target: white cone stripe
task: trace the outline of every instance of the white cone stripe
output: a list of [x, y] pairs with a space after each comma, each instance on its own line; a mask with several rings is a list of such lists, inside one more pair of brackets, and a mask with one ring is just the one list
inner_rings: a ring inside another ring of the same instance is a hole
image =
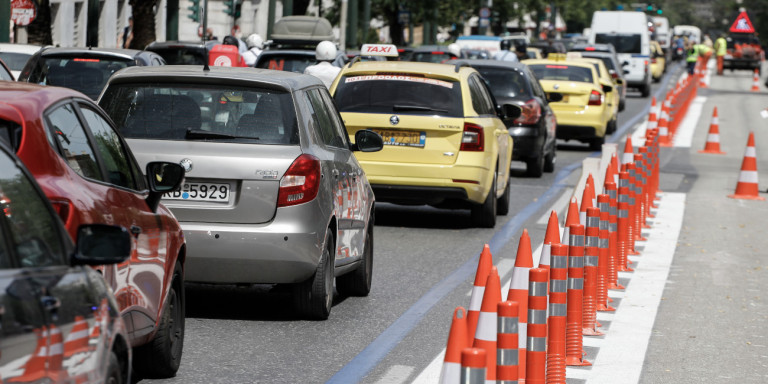
[[439, 384], [460, 384], [461, 367], [461, 363], [454, 363], [444, 362], [439, 382]]
[[475, 340], [490, 341], [496, 342], [497, 338], [497, 312], [480, 312], [477, 326], [475, 334]]
[[662, 136], [668, 136], [668, 128], [666, 127], [661, 127], [659, 131], [659, 134]]
[[539, 267], [543, 265], [550, 266], [551, 250], [551, 244], [543, 244], [542, 247], [541, 258], [540, 256]]
[[42, 346], [37, 356], [42, 357], [46, 357], [47, 355], [47, 348], [46, 346]]
[[528, 289], [529, 272], [530, 268], [522, 267], [514, 267], [510, 285], [510, 290], [523, 290], [527, 291]]
[[755, 157], [756, 159], [756, 151], [755, 147], [749, 146], [747, 146], [745, 152], [745, 156], [743, 157]]
[[718, 142], [719, 144], [719, 134], [708, 134], [707, 138], [707, 142]]
[[482, 299], [485, 291], [485, 287], [473, 286], [472, 291], [469, 307], [469, 311], [480, 311], [481, 309]]
[[58, 343], [51, 345], [49, 354], [47, 355], [51, 356], [55, 355], [59, 355], [63, 354], [63, 347], [62, 343]]
[[525, 349], [527, 346], [526, 342], [527, 340], [527, 323], [521, 322], [518, 325], [518, 333], [519, 337], [518, 342], [518, 348], [521, 349]]
[[564, 227], [563, 235], [561, 240], [561, 244], [568, 246], [569, 244], [569, 238], [570, 236], [569, 231], [569, 227], [565, 226], [567, 227]]
[[653, 120], [648, 122], [647, 125], [646, 129], [654, 129], [656, 128], [658, 124], [657, 121]]
[[67, 342], [73, 341], [79, 339], [86, 338], [90, 335], [87, 329], [78, 331], [74, 332], [71, 332], [67, 337]]
[[634, 153], [632, 153], [626, 152], [628, 153], [624, 153], [622, 159], [622, 164], [633, 163], [634, 161]]
[[739, 177], [738, 182], [741, 183], [752, 183], [757, 184], [758, 182], [758, 172], [756, 171], [741, 171]]
[[719, 124], [719, 120], [718, 117], [713, 117], [711, 121], [711, 124], [715, 125]]

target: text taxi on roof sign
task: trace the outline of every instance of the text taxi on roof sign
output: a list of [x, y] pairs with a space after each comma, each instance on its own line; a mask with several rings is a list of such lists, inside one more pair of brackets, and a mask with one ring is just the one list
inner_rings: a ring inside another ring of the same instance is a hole
[[380, 56], [397, 57], [398, 55], [397, 46], [390, 44], [364, 44], [361, 48], [361, 56]]

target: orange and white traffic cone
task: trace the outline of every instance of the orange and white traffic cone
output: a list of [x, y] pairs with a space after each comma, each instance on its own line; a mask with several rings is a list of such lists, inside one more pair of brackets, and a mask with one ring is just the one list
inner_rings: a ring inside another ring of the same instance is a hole
[[47, 343], [48, 345], [49, 332], [45, 325], [41, 328], [32, 330], [37, 337], [37, 343], [31, 357], [26, 361], [22, 375], [7, 379], [6, 382], [10, 383], [17, 382], [22, 383], [35, 382], [42, 379], [45, 375], [46, 371], [46, 363], [48, 358]]
[[493, 266], [493, 262], [491, 252], [488, 244], [485, 244], [480, 256], [471, 295], [469, 307], [467, 314], [467, 345], [471, 346], [473, 342], [485, 289], [485, 285], [490, 271]]
[[519, 241], [517, 253], [507, 298], [507, 300], [519, 302], [519, 374], [520, 380], [525, 380], [525, 366], [526, 368], [525, 356], [527, 337], [528, 294], [529, 272], [533, 265], [531, 246], [530, 238], [527, 229], [524, 229]]
[[717, 107], [714, 107], [713, 114], [704, 150], [697, 151], [700, 153], [721, 154], [726, 154], [720, 150], [719, 134], [718, 113]]
[[579, 210], [579, 224], [586, 226], [587, 212], [588, 208], [594, 207], [595, 203], [594, 196], [595, 198], [594, 186], [594, 182], [591, 173], [588, 176], [582, 195], [581, 204]]
[[69, 357], [75, 354], [88, 351], [89, 331], [88, 324], [84, 317], [79, 315], [75, 317], [75, 322], [69, 334], [68, 334], [64, 343], [64, 356]]
[[529, 281], [528, 310], [530, 314], [529, 322], [527, 331], [529, 343], [526, 350], [526, 373], [525, 382], [532, 384], [545, 384], [546, 376], [547, 344], [547, 302], [548, 296], [547, 292], [548, 278], [547, 271], [541, 268], [534, 268], [529, 271]]
[[498, 304], [501, 300], [501, 294], [500, 279], [495, 265], [488, 275], [480, 315], [478, 319], [477, 329], [474, 336], [474, 341], [472, 346], [475, 348], [481, 348], [485, 350], [487, 355], [486, 370], [486, 381], [495, 382], [496, 378], [497, 350], [497, 328], [498, 316], [497, 312]]
[[583, 359], [584, 354], [583, 345], [582, 329], [583, 321], [583, 304], [584, 250], [584, 226], [579, 224], [575, 224], [570, 227], [570, 233], [568, 269], [568, 282], [566, 316], [566, 365], [571, 366], [584, 366], [591, 365], [591, 363]]
[[649, 130], [657, 128], [658, 124], [658, 122], [656, 100], [655, 96], [653, 96], [649, 113], [649, 116], [647, 121], [646, 130]]
[[505, 301], [499, 303], [497, 307], [498, 320], [497, 327], [497, 382], [503, 383], [512, 382], [517, 382], [519, 377], [519, 358], [518, 360], [519, 348], [518, 344], [519, 340], [518, 329], [519, 303], [512, 301]]
[[751, 89], [752, 92], [759, 92], [760, 90], [760, 84], [759, 73], [757, 69], [754, 70], [753, 79], [753, 83]]
[[550, 270], [551, 256], [551, 244], [559, 244], [560, 240], [559, 224], [556, 212], [553, 210], [550, 215], [544, 241], [538, 266], [540, 268], [546, 269], [548, 271]]
[[568, 257], [568, 246], [561, 244], [552, 244], [552, 263], [550, 271], [550, 280], [549, 309], [547, 327], [548, 327], [547, 352], [546, 383], [551, 384], [566, 384], [566, 325], [567, 303]]
[[569, 229], [572, 224], [580, 224], [580, 218], [579, 207], [575, 197], [573, 197], [570, 202], [566, 217], [563, 233], [561, 241], [562, 244], [569, 245], [569, 241], [570, 237], [569, 233]]
[[622, 166], [624, 164], [633, 163], [634, 161], [634, 151], [631, 136], [627, 136], [621, 162]]
[[486, 380], [486, 367], [487, 353], [484, 349], [478, 348], [465, 348], [461, 353], [461, 369], [460, 384], [485, 384]]
[[728, 195], [728, 197], [738, 199], [764, 200], [766, 199], [758, 195], [758, 176], [756, 160], [756, 154], [754, 136], [754, 132], [750, 132], [746, 149], [742, 164], [736, 189], [733, 195]]
[[[462, 307], [457, 307], [454, 312], [453, 318], [448, 338], [445, 356], [442, 370], [439, 382], [441, 384], [457, 384], [460, 382], [461, 368], [461, 351], [469, 346], [467, 343], [467, 327], [466, 310]], [[463, 314], [459, 318], [459, 310]]]

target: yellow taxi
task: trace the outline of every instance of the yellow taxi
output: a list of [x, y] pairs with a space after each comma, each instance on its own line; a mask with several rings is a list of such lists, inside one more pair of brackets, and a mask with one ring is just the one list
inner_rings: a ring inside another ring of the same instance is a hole
[[541, 49], [540, 48], [532, 47], [527, 47], [526, 50], [527, 57], [530, 59], [541, 59], [543, 58]]
[[600, 84], [612, 86], [611, 90], [605, 92], [605, 101], [611, 110], [611, 118], [606, 129], [606, 134], [610, 134], [616, 131], [620, 97], [616, 85], [616, 81], [612, 77], [604, 63], [601, 59], [582, 57], [579, 52], [570, 52], [566, 54], [568, 59], [579, 60], [593, 64], [598, 74]]
[[384, 140], [384, 149], [379, 152], [360, 152], [356, 155], [374, 191], [377, 202], [413, 205], [429, 205], [441, 208], [470, 208], [472, 225], [483, 227], [494, 227], [497, 214], [505, 215], [509, 209], [510, 192], [509, 188], [510, 166], [513, 143], [502, 119], [514, 119], [520, 115], [520, 108], [511, 104], [501, 105], [501, 112], [497, 109], [495, 100], [478, 72], [465, 64], [452, 65], [415, 62], [383, 61], [352, 62], [344, 67], [330, 89], [351, 138], [359, 130], [371, 130], [380, 134]]
[[589, 144], [591, 150], [600, 150], [604, 142], [608, 126], [613, 117], [613, 108], [606, 102], [606, 93], [613, 91], [613, 85], [601, 84], [600, 77], [593, 64], [580, 60], [567, 60], [565, 54], [550, 54], [547, 59], [536, 60], [532, 59], [522, 61], [532, 70], [546, 94], [559, 93], [564, 96], [560, 102], [551, 102], [550, 105], [554, 112], [558, 122], [557, 138], [564, 140], [575, 140]]
[[650, 67], [652, 78], [654, 82], [659, 82], [663, 75], [666, 70], [666, 59], [663, 51], [658, 41], [653, 40], [650, 42], [651, 52], [651, 62]]

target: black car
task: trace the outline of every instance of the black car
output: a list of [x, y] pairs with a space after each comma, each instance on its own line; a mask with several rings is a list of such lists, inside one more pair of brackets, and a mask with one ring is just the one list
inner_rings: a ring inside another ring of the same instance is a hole
[[144, 50], [154, 52], [162, 56], [167, 65], [204, 65], [208, 64], [208, 54], [209, 50], [206, 44], [199, 41], [170, 41], [160, 42], [156, 41], [149, 44]]
[[[103, 225], [85, 225], [80, 227], [77, 245], [73, 245], [57, 214], [33, 178], [13, 152], [0, 140], [0, 207], [0, 337], [2, 348], [0, 371], [5, 382], [81, 382], [130, 383], [131, 352], [124, 323], [119, 314], [116, 300], [101, 274], [88, 265], [121, 264], [131, 253], [131, 237], [125, 228]], [[13, 127], [0, 123], [0, 132], [11, 133]]]
[[423, 45], [413, 50], [408, 56], [407, 60], [403, 58], [403, 61], [425, 62], [436, 63], [444, 63], [450, 60], [459, 59], [456, 55], [448, 51], [448, 46], [428, 45]]
[[108, 79], [114, 72], [129, 66], [150, 66], [165, 65], [166, 63], [162, 56], [154, 52], [140, 50], [126, 49], [60, 47], [48, 47], [40, 50], [30, 58], [19, 76], [18, 81], [65, 87], [79, 91], [93, 99], [97, 99]]
[[[318, 17], [293, 15], [284, 17], [275, 23], [274, 30], [270, 40], [266, 43], [266, 47], [258, 57], [254, 67], [259, 68], [288, 71], [299, 73], [303, 73], [305, 68], [317, 63], [315, 51], [317, 44], [323, 41], [335, 41], [330, 22], [326, 19]], [[349, 61], [347, 54], [340, 48], [332, 65], [341, 68]]]
[[563, 96], [556, 93], [551, 93], [548, 98], [534, 75], [524, 63], [477, 59], [475, 60], [459, 60], [448, 62], [452, 64], [462, 62], [467, 63], [479, 72], [486, 82], [499, 105], [503, 105], [509, 103], [519, 105], [522, 110], [521, 116], [511, 121], [506, 120], [507, 128], [513, 140], [513, 148], [512, 161], [525, 161], [527, 174], [534, 177], [540, 177], [543, 172], [553, 172], [556, 160], [556, 119], [554, 113], [549, 105], [549, 101], [557, 101]]

